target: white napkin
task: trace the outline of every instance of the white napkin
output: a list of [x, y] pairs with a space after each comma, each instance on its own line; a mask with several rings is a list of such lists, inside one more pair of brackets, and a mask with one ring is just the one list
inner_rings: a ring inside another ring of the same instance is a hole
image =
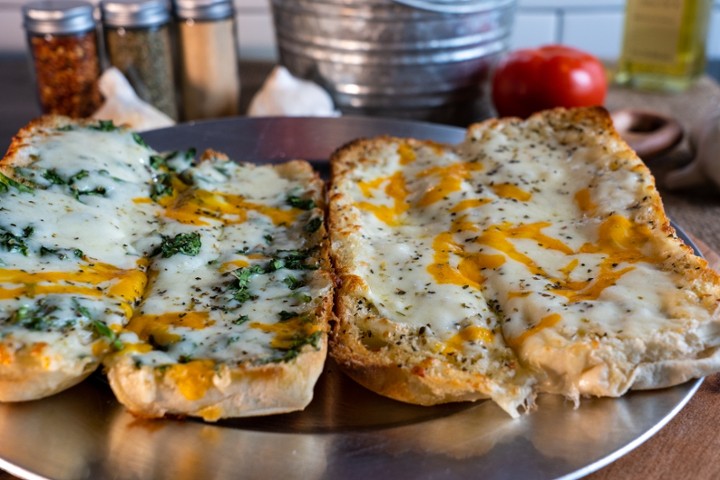
[[91, 116], [96, 119], [111, 120], [118, 125], [129, 125], [132, 130], [140, 131], [171, 126], [175, 124], [172, 119], [151, 105], [145, 102], [138, 97], [130, 84], [121, 72], [116, 67], [111, 67], [104, 72], [99, 80], [99, 88], [105, 99], [104, 104]]
[[335, 110], [332, 99], [328, 93], [315, 83], [294, 77], [287, 69], [277, 65], [268, 77], [262, 87], [253, 98], [248, 109], [248, 116], [340, 116], [339, 111]]

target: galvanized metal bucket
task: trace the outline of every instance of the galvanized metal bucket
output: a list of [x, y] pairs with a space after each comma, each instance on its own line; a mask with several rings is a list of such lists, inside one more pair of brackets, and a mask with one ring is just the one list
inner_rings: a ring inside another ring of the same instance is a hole
[[515, 0], [271, 0], [280, 61], [294, 75], [317, 82], [328, 90], [343, 113], [417, 119], [464, 125], [488, 116], [487, 93], [491, 68], [507, 49], [515, 10]]

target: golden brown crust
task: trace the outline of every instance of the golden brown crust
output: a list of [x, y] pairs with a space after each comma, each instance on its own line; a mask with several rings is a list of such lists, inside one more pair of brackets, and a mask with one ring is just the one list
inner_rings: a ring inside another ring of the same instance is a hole
[[99, 367], [99, 361], [90, 357], [83, 358], [76, 361], [66, 358], [57, 358], [49, 357], [43, 353], [43, 344], [24, 345], [17, 349], [13, 342], [1, 341], [0, 346], [0, 402], [13, 402], [33, 400], [49, 396], [71, 387], [79, 383]]

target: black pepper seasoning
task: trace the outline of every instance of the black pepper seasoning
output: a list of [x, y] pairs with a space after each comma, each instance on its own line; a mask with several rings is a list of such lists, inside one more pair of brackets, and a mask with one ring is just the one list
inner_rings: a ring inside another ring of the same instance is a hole
[[98, 109], [102, 101], [98, 86], [98, 80], [100, 73], [96, 27], [93, 15], [93, 5], [87, 2], [76, 0], [43, 0], [29, 3], [23, 6], [24, 27], [26, 31], [37, 86], [38, 98], [42, 112], [65, 115], [76, 118], [89, 116]]
[[167, 4], [162, 0], [103, 0], [101, 4], [106, 48], [109, 62], [123, 73], [129, 81], [140, 98], [149, 103], [175, 120], [179, 119], [176, 100], [172, 48], [169, 28], [170, 14]]

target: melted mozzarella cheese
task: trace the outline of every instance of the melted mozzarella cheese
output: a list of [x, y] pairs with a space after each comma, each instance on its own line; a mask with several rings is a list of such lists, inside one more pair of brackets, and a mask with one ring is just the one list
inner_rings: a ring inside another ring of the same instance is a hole
[[[160, 231], [165, 238], [192, 233], [200, 235], [200, 250], [190, 255], [179, 253], [166, 257], [154, 256], [150, 268], [150, 283], [144, 300], [121, 337], [126, 347], [120, 354], [132, 355], [136, 364], [168, 368], [197, 380], [210, 372], [210, 379], [217, 364], [233, 366], [247, 362], [258, 364], [292, 358], [305, 343], [318, 345], [322, 327], [315, 318], [315, 311], [331, 286], [314, 275], [315, 266], [302, 259], [293, 262], [289, 255], [308, 256], [308, 222], [319, 213], [315, 207], [305, 211], [289, 204], [288, 197], [308, 198], [310, 178], [287, 180], [271, 167], [242, 166], [215, 158], [183, 172], [182, 177], [193, 181], [167, 198], [158, 200], [164, 207]], [[179, 389], [189, 399], [202, 398], [204, 389]]]
[[128, 131], [100, 132], [88, 127], [75, 127], [68, 131], [49, 129], [34, 138], [19, 154], [30, 156], [32, 162], [13, 171], [16, 178], [33, 184], [32, 189], [10, 186], [0, 197], [3, 213], [0, 223], [3, 237], [0, 249], [0, 321], [3, 350], [17, 352], [26, 349], [41, 349], [47, 370], [52, 370], [73, 359], [99, 358], [107, 349], [112, 330], [128, 322], [135, 302], [141, 298], [145, 284], [145, 252], [137, 248], [137, 239], [147, 237], [155, 227], [155, 220], [148, 206], [134, 205], [131, 200], [134, 196], [147, 195], [150, 176], [147, 166], [150, 150], [138, 143]]
[[714, 312], [701, 306], [675, 269], [666, 265], [663, 247], [664, 236], [643, 220], [651, 208], [652, 179], [637, 165], [599, 143], [584, 142], [570, 148], [560, 135], [537, 128], [516, 128], [511, 125], [504, 130], [484, 134], [456, 148], [439, 149], [418, 143], [407, 153], [408, 143], [390, 142], [372, 154], [372, 162], [348, 173], [340, 188], [350, 201], [346, 208], [362, 236], [353, 240], [353, 273], [365, 281], [366, 296], [383, 317], [411, 332], [431, 330], [438, 342], [437, 351], [470, 355], [479, 343], [511, 346], [525, 365], [537, 370], [542, 389], [575, 397], [579, 394], [619, 395], [631, 385], [636, 366], [643, 361], [659, 361], [690, 349], [680, 333], [690, 322], [709, 323]]

